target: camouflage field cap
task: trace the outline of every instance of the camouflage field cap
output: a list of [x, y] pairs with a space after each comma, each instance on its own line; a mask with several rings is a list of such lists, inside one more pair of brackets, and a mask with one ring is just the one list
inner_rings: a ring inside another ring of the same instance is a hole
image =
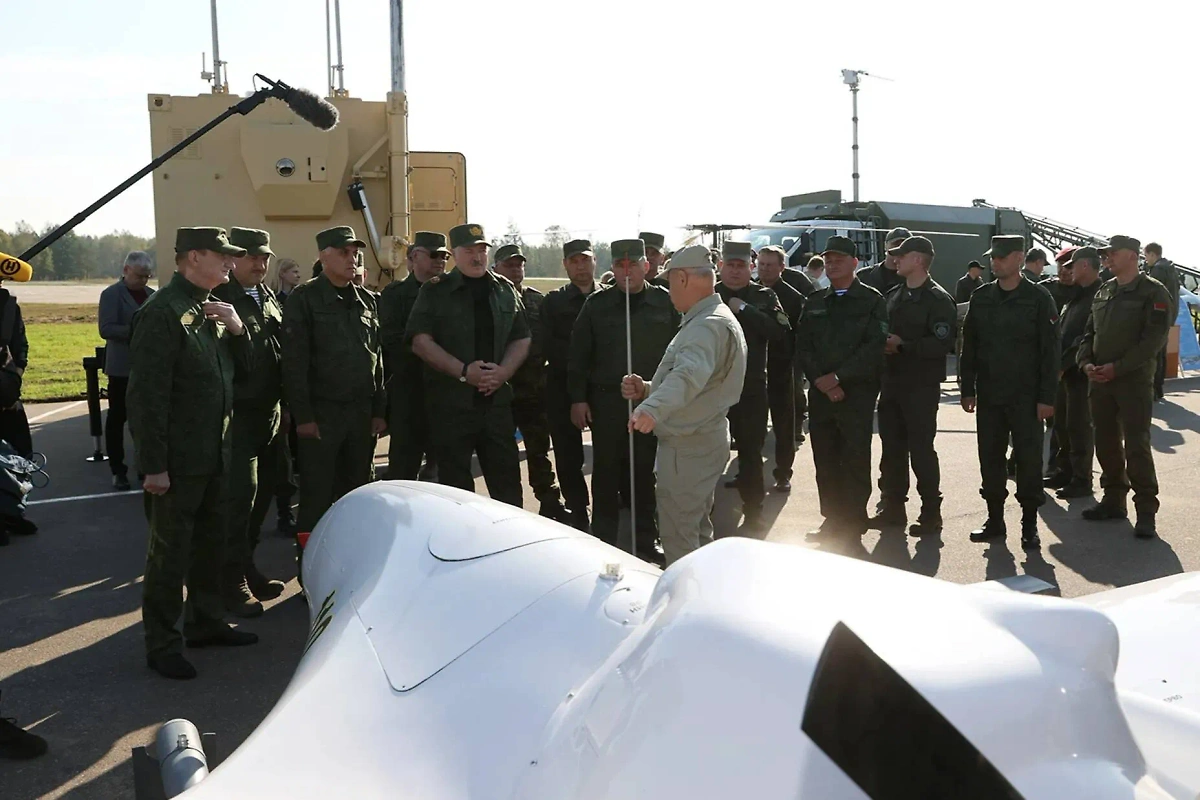
[[216, 227], [189, 227], [177, 229], [176, 235], [175, 252], [179, 254], [195, 250], [206, 250], [236, 257], [244, 256], [247, 252], [243, 248], [232, 245], [228, 240], [225, 229]]
[[348, 226], [337, 226], [319, 232], [316, 237], [317, 250], [322, 250], [329, 247], [338, 248], [354, 245], [361, 248], [366, 246], [365, 242], [357, 238], [352, 227]]
[[1141, 244], [1139, 240], [1132, 237], [1121, 235], [1116, 235], [1111, 237], [1107, 245], [1097, 248], [1099, 253], [1104, 254], [1123, 249], [1141, 253]]
[[998, 235], [991, 237], [991, 248], [982, 255], [994, 258], [1001, 258], [1010, 255], [1015, 252], [1025, 252], [1025, 244], [1024, 237], [1019, 235]]
[[664, 269], [668, 271], [674, 269], [701, 269], [714, 270], [715, 266], [709, 248], [703, 245], [692, 245], [681, 248], [672, 255], [671, 260], [666, 263]]
[[837, 253], [857, 258], [857, 249], [854, 241], [847, 237], [835, 235], [830, 236], [821, 255], [823, 256], [829, 253]]
[[410, 248], [422, 248], [427, 250], [431, 254], [442, 253], [449, 254], [450, 252], [446, 245], [447, 241], [445, 235], [437, 232], [423, 231], [418, 231], [414, 235]]
[[645, 247], [645, 242], [641, 239], [624, 239], [613, 241], [610, 246], [613, 263], [626, 259], [637, 261], [643, 260], [646, 256]]
[[750, 263], [753, 257], [752, 245], [748, 242], [726, 240], [722, 243], [721, 256], [724, 261], [738, 260]]
[[449, 233], [450, 248], [475, 246], [481, 244], [490, 245], [481, 226], [473, 224], [464, 224], [453, 227]]
[[236, 247], [244, 249], [247, 255], [254, 256], [264, 255], [273, 256], [273, 252], [270, 248], [270, 236], [268, 232], [262, 230], [233, 227], [229, 233], [229, 242]]
[[500, 264], [511, 258], [517, 257], [524, 261], [528, 261], [527, 257], [522, 253], [519, 245], [515, 244], [507, 244], [497, 248], [494, 252], [494, 264]]
[[563, 256], [564, 260], [579, 254], [584, 254], [594, 256], [592, 244], [589, 240], [583, 239], [577, 239], [566, 242], [563, 246]]
[[911, 236], [903, 241], [901, 244], [888, 250], [889, 254], [895, 256], [902, 256], [908, 253], [917, 252], [925, 254], [931, 257], [935, 257], [935, 250], [931, 241], [927, 238], [923, 236]]
[[1100, 254], [1097, 248], [1089, 246], [1086, 246], [1077, 248], [1072, 255], [1069, 265], [1073, 266], [1075, 262], [1085, 259], [1089, 259], [1096, 263], [1100, 261]]
[[662, 234], [650, 232], [640, 232], [638, 238], [644, 242], [647, 249], [652, 248], [662, 253], [665, 249], [665, 238]]

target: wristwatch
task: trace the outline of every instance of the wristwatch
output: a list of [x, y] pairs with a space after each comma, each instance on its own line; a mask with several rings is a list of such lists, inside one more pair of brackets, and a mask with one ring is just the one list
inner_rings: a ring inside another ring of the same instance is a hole
[[465, 383], [467, 380], [467, 375], [468, 365], [465, 361], [458, 381]]

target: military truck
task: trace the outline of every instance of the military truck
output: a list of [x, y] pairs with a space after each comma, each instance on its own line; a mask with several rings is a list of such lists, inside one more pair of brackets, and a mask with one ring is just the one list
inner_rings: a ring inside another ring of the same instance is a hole
[[768, 245], [779, 245], [788, 253], [790, 266], [803, 267], [811, 255], [821, 252], [831, 235], [847, 236], [856, 242], [863, 266], [883, 260], [885, 234], [892, 228], [903, 227], [930, 238], [937, 252], [931, 275], [942, 285], [952, 288], [971, 260], [981, 260], [993, 235], [1021, 235], [1032, 243], [1033, 233], [1030, 219], [1019, 210], [999, 208], [984, 205], [950, 206], [889, 202], [843, 202], [840, 191], [834, 190], [782, 197], [780, 210], [773, 215], [768, 225], [741, 233], [736, 237], [751, 242], [756, 250]]

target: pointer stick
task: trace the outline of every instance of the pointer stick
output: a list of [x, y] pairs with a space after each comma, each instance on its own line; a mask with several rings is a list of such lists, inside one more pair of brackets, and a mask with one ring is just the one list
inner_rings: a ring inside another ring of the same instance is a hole
[[[631, 428], [628, 433], [629, 441], [630, 510], [631, 532], [631, 554], [636, 556], [637, 528], [636, 517], [637, 513], [635, 487], [634, 439], [635, 433]], [[627, 268], [625, 278], [625, 327], [626, 339], [627, 375], [633, 374], [632, 365], [631, 334], [631, 317], [629, 287], [629, 272]], [[633, 408], [633, 400], [628, 399], [628, 416], [632, 418]]]

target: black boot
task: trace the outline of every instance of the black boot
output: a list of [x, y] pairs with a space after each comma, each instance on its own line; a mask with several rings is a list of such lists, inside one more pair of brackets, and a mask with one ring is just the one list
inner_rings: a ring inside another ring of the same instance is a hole
[[1024, 507], [1022, 513], [1022, 531], [1021, 542], [1023, 547], [1027, 549], [1034, 549], [1040, 547], [1040, 540], [1038, 534], [1038, 516], [1036, 507]]
[[995, 538], [1003, 538], [1007, 534], [1004, 518], [1004, 508], [1003, 503], [988, 503], [988, 518], [982, 527], [971, 532], [970, 537], [971, 541], [980, 542]]
[[1152, 539], [1157, 537], [1155, 515], [1146, 513], [1138, 513], [1134, 533], [1138, 538], [1147, 539]]
[[168, 653], [164, 654], [147, 655], [147, 662], [149, 667], [164, 677], [176, 680], [187, 680], [194, 679], [197, 673], [193, 665], [189, 662], [179, 653]]
[[565, 524], [570, 524], [570, 516], [565, 508], [557, 496], [541, 502], [539, 509], [539, 515], [556, 521]]
[[23, 760], [35, 758], [47, 752], [47, 743], [43, 738], [27, 731], [17, 725], [15, 718], [0, 718], [0, 758]]
[[261, 573], [255, 564], [252, 562], [247, 566], [245, 574], [246, 584], [251, 593], [259, 600], [271, 600], [279, 597], [285, 591], [285, 584], [281, 581], [268, 578]]
[[877, 530], [894, 527], [904, 527], [907, 523], [906, 507], [900, 503], [884, 502], [879, 507], [876, 514], [869, 521], [869, 528]]
[[943, 527], [943, 521], [941, 513], [941, 500], [923, 502], [921, 510], [915, 525], [910, 528], [909, 534], [913, 536], [939, 535]]
[[251, 594], [245, 575], [227, 573], [223, 588], [222, 595], [226, 611], [239, 618], [251, 618], [261, 616], [264, 611], [262, 604]]

